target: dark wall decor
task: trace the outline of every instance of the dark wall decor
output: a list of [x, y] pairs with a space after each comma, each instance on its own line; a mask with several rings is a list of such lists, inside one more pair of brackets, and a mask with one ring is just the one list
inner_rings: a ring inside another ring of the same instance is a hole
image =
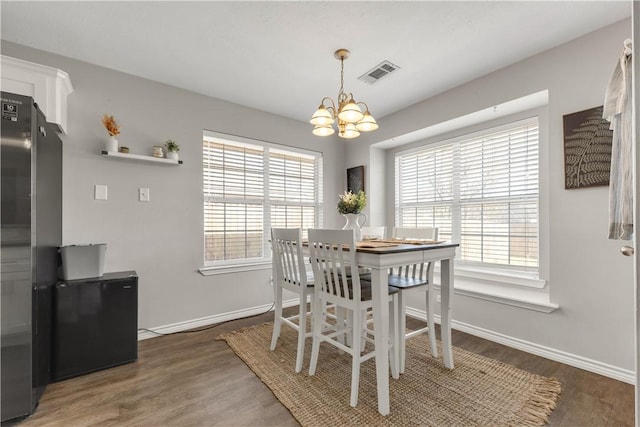
[[609, 129], [610, 123], [602, 117], [603, 107], [601, 106], [563, 116], [564, 134], [565, 180], [565, 189], [572, 189], [608, 185], [610, 177], [611, 149], [613, 132]]
[[358, 167], [348, 168], [347, 171], [347, 191], [350, 191], [354, 193], [358, 193], [360, 191], [365, 191], [364, 180], [364, 166], [356, 166]]

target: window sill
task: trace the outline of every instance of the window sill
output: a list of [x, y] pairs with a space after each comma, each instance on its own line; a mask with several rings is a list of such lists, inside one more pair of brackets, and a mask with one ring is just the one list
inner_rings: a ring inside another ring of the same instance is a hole
[[198, 269], [198, 272], [204, 276], [235, 273], [242, 272], [262, 270], [269, 270], [273, 267], [271, 261], [260, 261], [253, 263], [231, 265], [211, 266], [203, 267]]
[[[556, 304], [551, 303], [548, 287], [546, 285], [546, 280], [539, 279], [525, 273], [475, 269], [464, 266], [455, 266], [454, 294], [537, 311], [549, 314], [560, 307]], [[438, 292], [440, 289], [440, 276], [439, 271], [436, 267], [434, 283]]]
[[[454, 294], [512, 306], [536, 311], [544, 313], [551, 313], [560, 307], [550, 302], [549, 294], [547, 289], [536, 289], [517, 287], [509, 284], [481, 283], [460, 277], [456, 274], [454, 285]], [[440, 283], [434, 280], [436, 289], [440, 292]]]
[[543, 289], [546, 284], [546, 280], [539, 279], [532, 274], [524, 272], [489, 269], [482, 269], [465, 266], [455, 265], [455, 273], [456, 277], [480, 280], [493, 283], [519, 286], [528, 288]]

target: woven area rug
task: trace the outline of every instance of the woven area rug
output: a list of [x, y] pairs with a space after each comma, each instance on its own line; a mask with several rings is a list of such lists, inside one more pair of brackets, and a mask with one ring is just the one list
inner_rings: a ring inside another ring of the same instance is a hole
[[273, 324], [268, 323], [220, 335], [217, 339], [225, 340], [234, 351], [273, 392], [302, 426], [371, 426], [384, 425], [407, 426], [540, 426], [545, 424], [561, 392], [561, 385], [556, 379], [539, 376], [488, 358], [454, 347], [453, 352], [455, 370], [446, 369], [441, 361], [430, 356], [428, 338], [421, 336], [407, 340], [406, 372], [397, 380], [390, 378], [391, 415], [384, 417], [377, 412], [375, 361], [370, 360], [362, 364], [358, 406], [352, 409], [349, 404], [351, 368], [351, 357], [347, 354], [340, 354], [333, 346], [322, 344], [315, 376], [308, 375], [311, 339], [307, 341], [303, 371], [297, 375], [294, 371], [297, 334], [290, 328], [283, 326], [276, 350], [271, 352], [269, 348]]

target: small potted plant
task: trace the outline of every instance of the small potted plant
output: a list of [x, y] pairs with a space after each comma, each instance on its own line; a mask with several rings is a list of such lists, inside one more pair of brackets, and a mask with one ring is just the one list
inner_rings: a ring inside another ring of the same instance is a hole
[[115, 119], [114, 116], [105, 114], [102, 118], [102, 123], [106, 129], [110, 137], [105, 147], [106, 151], [111, 152], [118, 152], [118, 141], [115, 137], [120, 134], [120, 126]]
[[178, 151], [180, 150], [180, 146], [173, 140], [167, 140], [164, 144], [167, 150], [166, 157], [169, 159], [178, 160], [179, 158]]

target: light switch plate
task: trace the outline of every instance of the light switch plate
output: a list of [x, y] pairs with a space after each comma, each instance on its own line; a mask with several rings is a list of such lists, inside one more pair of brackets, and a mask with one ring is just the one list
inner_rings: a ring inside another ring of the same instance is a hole
[[108, 189], [107, 185], [95, 185], [94, 188], [94, 199], [97, 200], [107, 200]]
[[144, 202], [149, 202], [150, 200], [150, 193], [149, 188], [139, 188], [139, 201]]

